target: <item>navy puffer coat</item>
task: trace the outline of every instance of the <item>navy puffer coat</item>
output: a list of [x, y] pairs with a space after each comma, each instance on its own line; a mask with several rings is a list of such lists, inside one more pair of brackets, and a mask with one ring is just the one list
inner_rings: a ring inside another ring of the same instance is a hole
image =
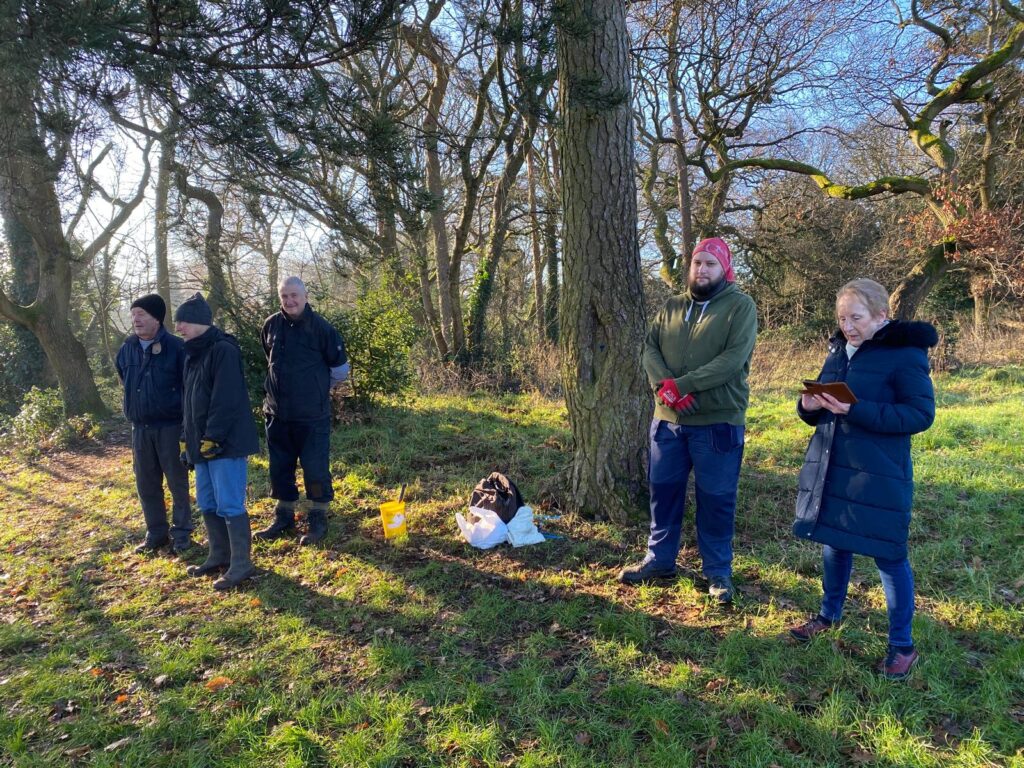
[[937, 343], [937, 332], [929, 323], [892, 321], [878, 330], [872, 339], [863, 342], [851, 360], [847, 358], [845, 338], [840, 331], [831, 339], [829, 352], [818, 380], [824, 382], [845, 381], [858, 399], [846, 416], [836, 416], [824, 409], [808, 412], [797, 405], [798, 414], [807, 423], [815, 427], [799, 477], [794, 534], [800, 537], [864, 555], [896, 560], [906, 557], [913, 492], [913, 473], [910, 451], [911, 435], [925, 430], [932, 424], [936, 410], [926, 350]]

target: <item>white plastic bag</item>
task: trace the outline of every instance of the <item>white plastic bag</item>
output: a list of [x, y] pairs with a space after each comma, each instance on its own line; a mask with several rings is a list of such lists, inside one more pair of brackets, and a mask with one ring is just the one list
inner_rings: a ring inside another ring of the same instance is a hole
[[472, 546], [482, 549], [489, 549], [508, 540], [508, 527], [495, 512], [480, 507], [470, 507], [468, 519], [460, 513], [455, 513], [456, 521], [464, 537]]
[[546, 541], [543, 535], [534, 524], [532, 508], [528, 506], [521, 506], [514, 517], [507, 525], [508, 531], [508, 540], [514, 548]]

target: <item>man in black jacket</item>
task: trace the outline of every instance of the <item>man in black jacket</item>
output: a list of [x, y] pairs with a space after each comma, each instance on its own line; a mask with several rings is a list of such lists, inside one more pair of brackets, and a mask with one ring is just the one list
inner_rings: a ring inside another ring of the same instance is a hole
[[[164, 300], [158, 294], [148, 294], [131, 303], [132, 334], [122, 344], [116, 359], [117, 372], [123, 387], [123, 413], [132, 425], [133, 466], [138, 494], [147, 530], [146, 539], [135, 549], [137, 553], [149, 552], [170, 543], [174, 552], [182, 553], [192, 546], [190, 534], [193, 529], [187, 470], [179, 461], [178, 441], [182, 420], [182, 381], [185, 355], [183, 341], [170, 333], [162, 326], [167, 311]], [[165, 477], [173, 501], [171, 524], [169, 528], [163, 487]]]
[[295, 529], [294, 507], [299, 495], [296, 479], [296, 467], [301, 462], [306, 495], [312, 505], [307, 515], [308, 533], [300, 539], [300, 544], [317, 544], [327, 533], [327, 506], [334, 497], [329, 464], [330, 434], [330, 390], [347, 379], [349, 368], [344, 343], [338, 331], [308, 305], [308, 292], [300, 278], [292, 276], [285, 279], [278, 285], [281, 310], [265, 320], [261, 336], [263, 347], [268, 359], [268, 372], [265, 383], [266, 397], [264, 405], [272, 497], [277, 500], [274, 523], [254, 536], [259, 539], [275, 539]]
[[236, 586], [256, 573], [251, 558], [251, 528], [246, 508], [247, 456], [258, 452], [259, 444], [242, 366], [241, 351], [235, 338], [212, 325], [212, 311], [200, 293], [196, 293], [175, 311], [176, 330], [185, 339], [184, 414], [180, 446], [182, 463], [195, 466], [196, 497], [206, 525], [209, 542], [209, 554], [204, 564], [187, 568], [189, 575], [203, 576], [229, 566], [223, 577], [214, 582], [214, 589], [221, 590]]

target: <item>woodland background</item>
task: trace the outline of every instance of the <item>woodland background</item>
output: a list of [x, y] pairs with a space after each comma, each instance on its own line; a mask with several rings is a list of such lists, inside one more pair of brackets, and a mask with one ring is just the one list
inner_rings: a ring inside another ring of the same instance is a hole
[[740, 283], [757, 301], [764, 361], [774, 365], [829, 334], [836, 288], [849, 278], [868, 274], [893, 289], [893, 315], [929, 319], [941, 329], [936, 367], [951, 368], [1018, 346], [1024, 279], [1024, 108], [1021, 104], [1024, 9], [1010, 0], [867, 0], [587, 1], [441, 0], [164, 1], [7, 2], [0, 13], [0, 396], [10, 433], [27, 394], [86, 424], [110, 411], [114, 356], [126, 329], [126, 307], [139, 294], [159, 290], [170, 309], [196, 288], [207, 293], [220, 324], [240, 337], [257, 401], [264, 363], [256, 338], [281, 276], [299, 273], [312, 288], [314, 305], [342, 328], [351, 348], [358, 387], [365, 398], [418, 389], [534, 390], [565, 397], [575, 453], [564, 484], [579, 511], [622, 517], [641, 500], [650, 398], [638, 364], [639, 347], [652, 312], [685, 281], [687, 256], [701, 237], [720, 234], [734, 246]]

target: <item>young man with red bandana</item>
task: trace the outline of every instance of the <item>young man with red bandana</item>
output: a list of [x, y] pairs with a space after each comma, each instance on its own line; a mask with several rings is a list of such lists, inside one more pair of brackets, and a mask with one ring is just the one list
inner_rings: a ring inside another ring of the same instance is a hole
[[693, 473], [695, 485], [697, 544], [711, 597], [721, 603], [731, 602], [734, 592], [732, 581], [732, 549], [738, 482], [744, 444], [745, 415], [749, 400], [748, 371], [757, 331], [756, 309], [753, 300], [736, 287], [730, 248], [721, 238], [707, 238], [697, 245], [690, 261], [686, 291], [670, 299], [656, 317], [644, 344], [642, 362], [656, 400], [650, 435], [651, 444], [649, 477], [651, 522], [647, 556], [640, 563], [623, 569], [618, 577], [624, 584], [637, 584], [675, 577], [689, 477]]

